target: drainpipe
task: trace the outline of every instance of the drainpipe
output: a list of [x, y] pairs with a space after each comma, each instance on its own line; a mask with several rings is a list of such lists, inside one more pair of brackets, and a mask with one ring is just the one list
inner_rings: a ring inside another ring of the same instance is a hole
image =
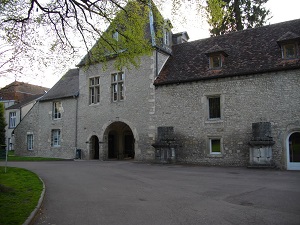
[[77, 138], [78, 134], [78, 129], [77, 131], [78, 125], [78, 101], [79, 91], [73, 96], [76, 100], [76, 104], [75, 115], [75, 151], [77, 150], [78, 140]]
[[153, 48], [155, 45], [156, 47], [155, 35], [154, 26], [154, 22], [152, 9], [151, 0], [149, 0], [149, 17], [150, 31], [152, 43]]
[[[154, 24], [154, 20], [153, 16], [151, 0], [149, 0], [149, 16], [150, 32], [151, 36], [152, 44], [153, 47], [156, 47], [155, 33]], [[156, 52], [155, 59], [155, 77], [159, 76], [158, 75], [158, 53], [156, 48], [155, 48]]]

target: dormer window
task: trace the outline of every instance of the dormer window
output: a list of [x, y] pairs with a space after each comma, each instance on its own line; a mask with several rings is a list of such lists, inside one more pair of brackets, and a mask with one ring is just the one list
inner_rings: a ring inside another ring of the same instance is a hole
[[112, 34], [112, 38], [116, 40], [117, 42], [119, 39], [119, 35], [118, 31], [116, 31]]
[[222, 66], [222, 58], [221, 54], [216, 54], [218, 55], [211, 55], [209, 58], [209, 67], [212, 69], [221, 68]]
[[282, 47], [282, 58], [285, 59], [292, 59], [297, 58], [297, 44], [295, 43], [290, 43], [288, 44], [283, 44]]
[[299, 57], [299, 47], [298, 43], [300, 43], [300, 37], [299, 35], [289, 31], [280, 37], [277, 41], [277, 42], [281, 49], [283, 59], [294, 59]]
[[171, 33], [172, 25], [170, 21], [171, 20], [166, 19], [164, 22], [163, 29], [163, 45], [166, 46], [170, 46], [171, 44]]
[[217, 44], [206, 51], [205, 54], [206, 55], [209, 57], [209, 68], [212, 69], [220, 69], [223, 65], [224, 59], [229, 55], [225, 52], [226, 51], [219, 46]]
[[169, 30], [165, 29], [164, 30], [163, 44], [169, 46], [170, 44], [170, 34]]

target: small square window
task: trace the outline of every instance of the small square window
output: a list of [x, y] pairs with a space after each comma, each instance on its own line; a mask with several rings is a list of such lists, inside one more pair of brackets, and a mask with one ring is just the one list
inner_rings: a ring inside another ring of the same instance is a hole
[[213, 55], [209, 57], [210, 67], [210, 68], [215, 69], [213, 68], [218, 68], [222, 67], [222, 58], [220, 54], [218, 55]]
[[220, 100], [220, 96], [215, 96], [213, 97], [208, 97], [209, 111], [209, 119], [220, 119], [221, 117], [221, 109]]
[[293, 43], [289, 44], [286, 44], [282, 46], [282, 57], [285, 59], [290, 59], [297, 58], [297, 45]]
[[211, 139], [209, 140], [210, 154], [221, 154], [221, 139]]

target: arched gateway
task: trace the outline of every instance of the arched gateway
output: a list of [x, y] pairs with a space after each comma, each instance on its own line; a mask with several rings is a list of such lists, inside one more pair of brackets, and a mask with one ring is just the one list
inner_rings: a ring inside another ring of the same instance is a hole
[[89, 143], [90, 145], [89, 150], [90, 148], [90, 159], [99, 159], [99, 140], [97, 136], [95, 135], [93, 135], [90, 139]]
[[106, 129], [104, 133], [105, 138], [103, 139], [107, 140], [105, 144], [103, 149], [104, 155], [104, 159], [134, 159], [135, 155], [135, 140], [134, 135], [131, 129], [126, 123], [117, 121], [119, 122], [114, 122], [109, 125]]

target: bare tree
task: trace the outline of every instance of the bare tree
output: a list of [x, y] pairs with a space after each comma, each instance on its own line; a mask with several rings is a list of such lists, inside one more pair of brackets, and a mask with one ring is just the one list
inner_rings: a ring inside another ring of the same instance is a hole
[[[12, 63], [10, 68], [2, 70], [2, 74], [9, 72], [21, 72], [23, 67], [16, 58], [24, 60], [29, 64], [49, 64], [58, 58], [63, 56], [60, 63], [64, 67], [68, 67], [67, 63], [73, 58], [78, 58], [89, 51], [93, 47], [94, 55], [97, 59], [90, 60], [91, 63], [97, 60], [104, 60], [103, 56], [108, 52], [118, 54], [119, 58], [118, 66], [133, 64], [137, 65], [139, 56], [147, 53], [152, 47], [144, 37], [145, 26], [148, 21], [147, 14], [149, 10], [156, 10], [154, 3], [150, 0], [0, 0], [0, 42], [11, 45], [10, 52], [12, 56], [3, 60], [4, 56], [8, 55], [5, 48], [0, 48], [0, 70], [4, 68], [8, 63]], [[188, 5], [193, 5], [202, 6], [202, 0], [170, 0], [172, 5], [173, 14], [179, 11], [180, 7]], [[107, 34], [107, 30], [118, 32], [122, 41], [122, 49], [127, 51], [120, 51], [120, 41], [117, 44], [111, 33]], [[157, 0], [156, 3], [163, 4], [164, 0]], [[82, 51], [84, 45], [85, 52]]]

